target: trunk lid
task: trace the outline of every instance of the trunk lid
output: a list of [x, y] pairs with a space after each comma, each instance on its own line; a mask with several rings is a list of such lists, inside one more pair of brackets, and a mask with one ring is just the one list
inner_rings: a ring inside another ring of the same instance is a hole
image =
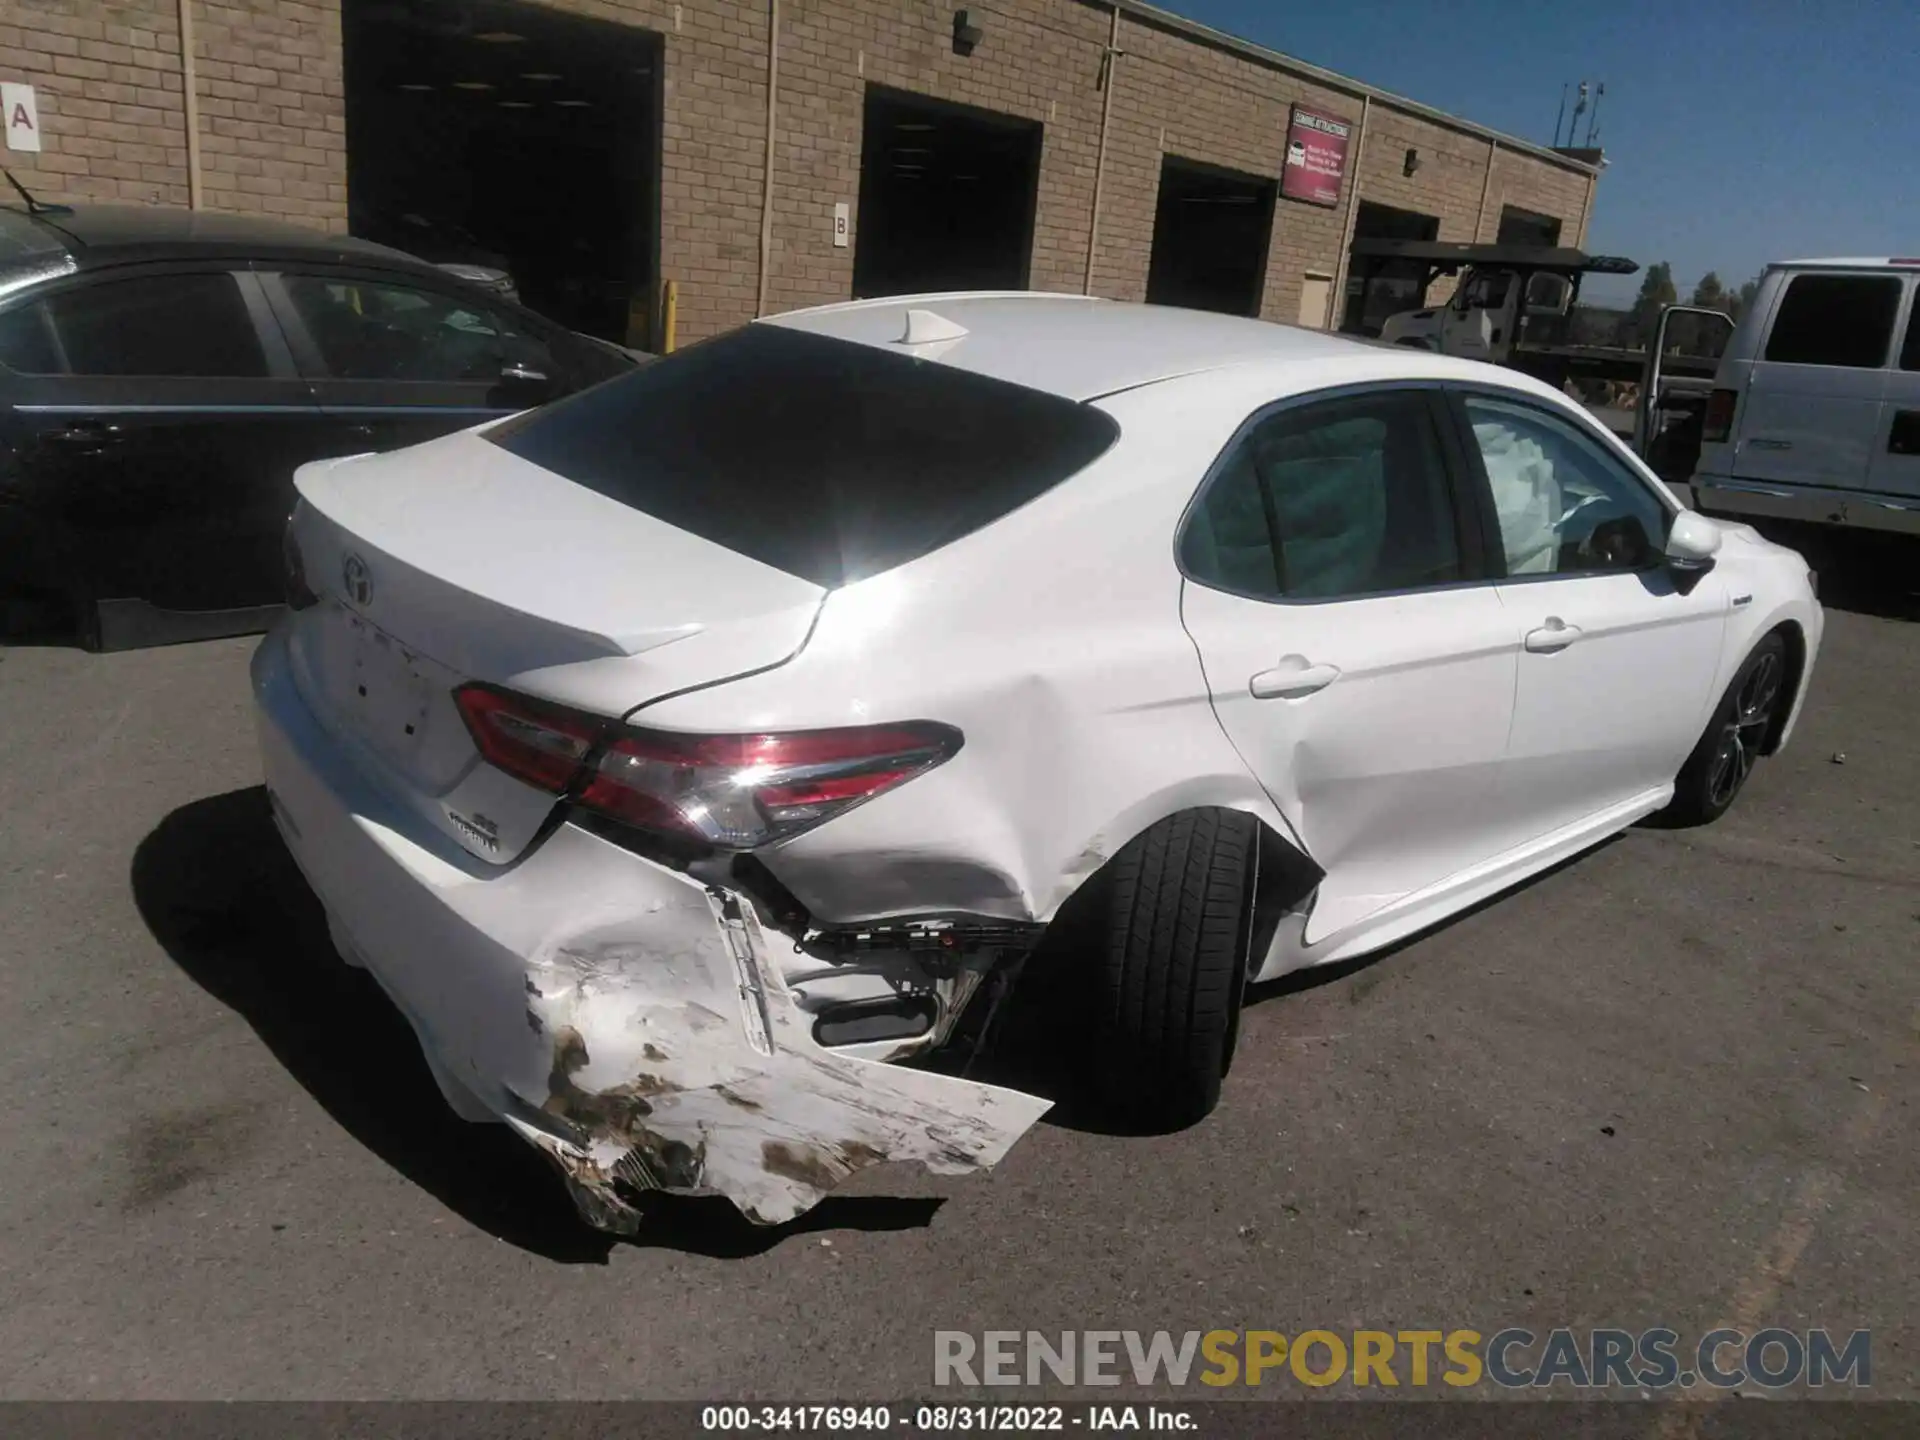
[[585, 488], [517, 457], [469, 430], [400, 452], [313, 463], [299, 470], [292, 538], [317, 603], [291, 615], [289, 645], [301, 692], [330, 729], [350, 741], [365, 768], [471, 855], [501, 864], [518, 856], [550, 813], [555, 799], [482, 763], [451, 696], [458, 684], [479, 679], [613, 719], [660, 695], [783, 664], [804, 645], [825, 590]]

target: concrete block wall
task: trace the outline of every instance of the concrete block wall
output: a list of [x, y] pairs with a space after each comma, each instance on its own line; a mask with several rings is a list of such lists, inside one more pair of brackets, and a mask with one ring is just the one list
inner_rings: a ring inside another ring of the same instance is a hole
[[197, 3], [193, 26], [204, 204], [211, 209], [264, 214], [334, 230], [346, 229], [347, 161], [338, 3], [298, 3], [294, 0], [238, 0], [234, 3]]
[[[1123, 21], [1109, 141], [1109, 170], [1096, 256], [1095, 293], [1138, 301], [1145, 296], [1162, 159], [1169, 156], [1228, 167], [1278, 182], [1292, 105], [1304, 104], [1329, 117], [1348, 119], [1358, 129], [1362, 101], [1232, 53], [1196, 44], [1180, 34], [1129, 18]], [[1303, 275], [1310, 269], [1331, 273], [1342, 240], [1346, 193], [1333, 208], [1276, 198], [1261, 313], [1266, 318], [1291, 322], [1297, 318]], [[1349, 177], [1353, 168], [1350, 136]]]
[[[1579, 244], [1590, 209], [1590, 170], [1511, 148], [1376, 97], [1361, 136], [1362, 96], [1300, 69], [1123, 10], [1108, 96], [1102, 86], [1113, 11], [1085, 0], [1004, 0], [968, 6], [986, 33], [970, 57], [953, 53], [950, 0], [780, 0], [768, 310], [830, 302], [851, 294], [866, 86], [883, 86], [1026, 118], [1043, 126], [1029, 281], [1035, 289], [1083, 290], [1104, 295], [1139, 300], [1145, 291], [1161, 162], [1169, 154], [1277, 180], [1291, 105], [1301, 102], [1354, 123], [1346, 183], [1337, 208], [1277, 199], [1261, 314], [1293, 321], [1306, 272], [1337, 273], [1352, 196], [1439, 216], [1442, 239], [1492, 239], [1503, 203], [1561, 217], [1567, 242]], [[544, 0], [560, 8], [646, 28], [663, 37], [664, 69], [660, 183], [660, 274], [679, 283], [679, 338], [688, 342], [744, 322], [759, 309], [761, 228], [766, 185], [769, 4], [756, 0]], [[36, 86], [45, 145], [41, 155], [6, 152], [5, 161], [29, 186], [51, 197], [185, 205], [190, 190], [178, 0], [10, 0], [0, 12], [0, 77]], [[206, 208], [281, 216], [335, 231], [347, 226], [347, 166], [339, 0], [191, 0], [202, 196]], [[851, 244], [832, 245], [835, 203], [853, 210]], [[1092, 216], [1105, 113], [1106, 158], [1097, 231]], [[1414, 176], [1402, 173], [1407, 148], [1421, 157]]]
[[[858, 214], [864, 98], [869, 85], [907, 91], [1039, 122], [1044, 130], [1028, 284], [1035, 290], [1082, 290], [1102, 107], [1096, 83], [1108, 25], [1105, 15], [1073, 0], [1030, 0], [998, 10], [971, 9], [987, 34], [971, 57], [956, 56], [952, 47], [953, 6], [934, 0], [784, 0], [781, 13], [771, 309], [844, 300], [851, 292]], [[831, 245], [834, 203], [853, 206], [853, 235], [845, 249]]]
[[40, 153], [0, 150], [0, 162], [40, 198], [186, 205], [188, 201], [185, 115], [176, 0], [127, 0], [114, 4], [84, 3], [80, 0], [8, 0], [0, 9], [0, 79], [33, 85], [43, 145]]

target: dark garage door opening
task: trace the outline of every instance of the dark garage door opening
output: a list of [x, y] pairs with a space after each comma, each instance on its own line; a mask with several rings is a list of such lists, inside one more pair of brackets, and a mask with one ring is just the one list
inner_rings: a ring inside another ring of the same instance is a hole
[[1042, 127], [1036, 122], [869, 86], [866, 97], [854, 275], [854, 297], [969, 289], [1023, 289], [1028, 282]]
[[439, 263], [460, 262], [507, 270], [527, 305], [568, 326], [618, 342], [644, 344], [657, 266], [660, 42], [653, 33], [509, 0], [345, 0], [342, 19], [351, 232]]
[[1257, 317], [1261, 305], [1276, 186], [1274, 181], [1168, 156], [1162, 163], [1146, 297], [1150, 303]]
[[[1387, 317], [1421, 306], [1427, 266], [1416, 261], [1350, 260], [1342, 331], [1378, 337]], [[1438, 238], [1439, 219], [1435, 216], [1362, 201], [1358, 205], [1353, 238], [1431, 241]]]
[[1559, 245], [1562, 223], [1559, 219], [1509, 205], [1503, 207], [1495, 243], [1553, 247]]

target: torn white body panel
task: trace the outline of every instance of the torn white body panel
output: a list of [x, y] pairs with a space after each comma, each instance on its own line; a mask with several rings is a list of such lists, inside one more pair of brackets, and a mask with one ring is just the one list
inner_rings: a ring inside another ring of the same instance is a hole
[[619, 1229], [620, 1212], [599, 1213], [616, 1177], [637, 1188], [724, 1195], [756, 1223], [780, 1223], [803, 1213], [849, 1175], [876, 1163], [913, 1160], [942, 1175], [990, 1167], [1047, 1110], [1049, 1102], [1022, 1093], [836, 1053], [813, 1042], [807, 1019], [766, 957], [770, 948], [751, 907], [732, 897], [690, 888], [646, 921], [642, 940], [631, 923], [579, 937], [531, 960], [528, 1012], [553, 1039], [554, 1068], [540, 1118], [509, 1114], [510, 1124], [560, 1162], [596, 1223]]
[[309, 712], [292, 682], [283, 635], [275, 634], [256, 653], [254, 673], [264, 765], [277, 821], [293, 854], [325, 906], [342, 952], [372, 972], [414, 1026], [438, 1082], [460, 1114], [504, 1120], [558, 1163], [585, 1217], [604, 1228], [630, 1230], [638, 1217], [625, 1195], [648, 1188], [724, 1195], [757, 1223], [778, 1223], [802, 1213], [848, 1175], [881, 1162], [914, 1161], [945, 1175], [990, 1167], [1042, 1116], [1049, 1101], [972, 1081], [863, 1059], [820, 1047], [772, 955], [793, 943], [766, 934], [749, 900], [644, 859], [572, 826], [561, 826], [521, 864], [502, 870], [472, 859], [371, 784]]

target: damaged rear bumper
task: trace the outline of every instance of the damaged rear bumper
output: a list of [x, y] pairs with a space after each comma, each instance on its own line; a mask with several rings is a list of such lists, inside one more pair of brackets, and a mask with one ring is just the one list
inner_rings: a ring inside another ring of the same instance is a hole
[[841, 1053], [819, 1045], [773, 957], [783, 937], [769, 937], [747, 897], [656, 864], [574, 826], [562, 825], [519, 864], [486, 866], [424, 828], [369, 780], [342, 743], [318, 724], [294, 685], [277, 635], [255, 653], [254, 680], [263, 763], [277, 825], [323, 905], [343, 957], [370, 970], [411, 1023], [444, 1096], [465, 1118], [503, 1120], [557, 1163], [585, 1219], [622, 1233], [637, 1226], [634, 1191], [723, 1194], [754, 1222], [776, 1224], [802, 1214], [850, 1174], [880, 1162], [916, 1161], [937, 1173], [962, 1173], [994, 1165], [1048, 1108], [1048, 1102], [1019, 1092]]

